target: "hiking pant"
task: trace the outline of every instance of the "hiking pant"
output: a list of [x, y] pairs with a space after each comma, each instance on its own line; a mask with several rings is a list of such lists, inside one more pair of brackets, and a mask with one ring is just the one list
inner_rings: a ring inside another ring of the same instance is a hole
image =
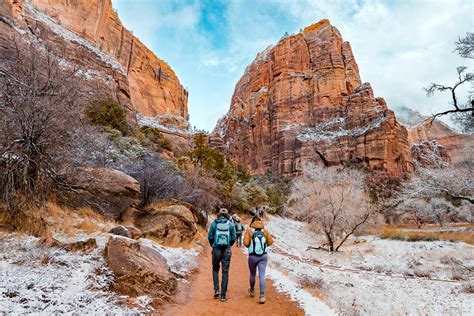
[[214, 290], [217, 291], [219, 290], [219, 273], [220, 265], [222, 262], [222, 277], [221, 292], [221, 296], [225, 295], [227, 290], [228, 284], [228, 279], [231, 257], [231, 246], [226, 248], [213, 248], [212, 253], [213, 280], [214, 286]]
[[243, 236], [242, 232], [238, 233], [240, 232], [237, 232], [237, 238], [236, 243], [238, 247], [241, 247], [242, 245], [242, 234]]
[[268, 256], [269, 255], [265, 254], [261, 256], [249, 255], [248, 260], [248, 264], [250, 272], [250, 276], [249, 281], [251, 290], [255, 288], [256, 275], [257, 269], [258, 266], [259, 281], [259, 285], [260, 295], [264, 295], [266, 283], [266, 278], [265, 274], [266, 268], [268, 261]]

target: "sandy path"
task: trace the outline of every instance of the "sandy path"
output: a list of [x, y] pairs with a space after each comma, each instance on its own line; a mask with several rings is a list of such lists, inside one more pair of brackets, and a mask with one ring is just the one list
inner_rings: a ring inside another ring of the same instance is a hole
[[238, 247], [233, 247], [229, 280], [229, 286], [227, 294], [228, 298], [228, 302], [222, 302], [217, 299], [213, 299], [213, 293], [211, 259], [211, 248], [208, 246], [204, 251], [200, 259], [199, 270], [192, 278], [190, 283], [181, 284], [176, 297], [176, 304], [170, 305], [163, 311], [163, 315], [304, 315], [304, 311], [298, 307], [296, 302], [290, 300], [288, 296], [282, 293], [277, 292], [271, 281], [267, 279], [266, 296], [266, 303], [262, 305], [258, 303], [258, 295], [252, 298], [247, 294], [249, 271], [248, 273], [247, 258]]

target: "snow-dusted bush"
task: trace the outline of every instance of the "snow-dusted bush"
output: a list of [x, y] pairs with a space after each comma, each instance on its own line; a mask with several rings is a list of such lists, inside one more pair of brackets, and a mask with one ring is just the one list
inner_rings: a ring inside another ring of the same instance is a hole
[[403, 183], [402, 189], [394, 199], [394, 204], [398, 210], [410, 216], [419, 228], [426, 222], [435, 222], [441, 225], [448, 220], [452, 221], [464, 219], [470, 219], [471, 215], [469, 210], [474, 203], [474, 170], [471, 163], [466, 163], [441, 169], [433, 169], [419, 168], [415, 174], [411, 175], [410, 179]]
[[373, 209], [364, 188], [364, 174], [358, 170], [348, 169], [336, 171], [330, 171], [326, 168], [313, 165], [306, 165], [303, 169], [303, 175], [294, 180], [293, 190], [289, 200], [293, 202], [288, 211], [290, 215], [310, 223], [315, 230], [325, 235], [329, 251], [338, 251], [345, 241], [367, 223], [373, 214]]

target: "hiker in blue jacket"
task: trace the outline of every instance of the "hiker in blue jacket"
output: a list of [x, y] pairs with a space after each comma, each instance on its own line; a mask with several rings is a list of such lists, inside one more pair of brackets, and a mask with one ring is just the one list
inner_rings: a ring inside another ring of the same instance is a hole
[[[209, 229], [208, 238], [210, 244], [212, 248], [212, 262], [213, 272], [214, 294], [214, 298], [220, 298], [222, 302], [228, 301], [226, 294], [228, 283], [228, 276], [230, 267], [231, 255], [231, 248], [236, 240], [236, 233], [234, 225], [229, 220], [229, 212], [225, 209], [221, 209], [217, 215], [218, 218], [212, 222]], [[222, 275], [221, 292], [219, 292], [219, 270], [222, 262]]]

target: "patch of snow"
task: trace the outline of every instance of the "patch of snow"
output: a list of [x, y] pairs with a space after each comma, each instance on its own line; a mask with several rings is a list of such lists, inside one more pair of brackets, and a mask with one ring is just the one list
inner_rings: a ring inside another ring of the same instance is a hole
[[[168, 114], [163, 115], [156, 117], [145, 116], [137, 113], [137, 121], [140, 126], [149, 126], [160, 130], [166, 133], [177, 133], [181, 134], [190, 135], [193, 133], [191, 126], [188, 121], [183, 118], [179, 116]], [[178, 126], [164, 123], [163, 120], [168, 118], [170, 118], [178, 120], [186, 126], [186, 129], [183, 129]]]
[[[320, 291], [327, 297], [325, 301], [332, 309], [344, 314], [392, 315], [407, 314], [459, 315], [468, 314], [474, 309], [474, 301], [471, 294], [464, 293], [462, 289], [463, 283], [452, 277], [459, 267], [454, 266], [452, 259], [458, 260], [466, 267], [474, 266], [474, 246], [461, 242], [436, 241], [430, 242], [425, 241], [413, 242], [383, 239], [372, 236], [362, 236], [350, 238], [339, 253], [331, 253], [323, 251], [308, 250], [308, 247], [321, 245], [325, 241], [323, 236], [315, 233], [308, 224], [280, 217], [270, 216], [265, 226], [275, 237], [275, 244], [271, 247], [270, 260], [279, 270], [288, 272], [287, 277], [295, 281], [305, 277], [321, 279], [326, 286]], [[463, 276], [468, 279], [473, 277], [466, 271]], [[353, 243], [356, 239], [360, 243]]]
[[270, 51], [274, 48], [274, 45], [268, 45], [264, 50], [258, 53], [253, 63], [258, 62], [256, 63], [260, 62], [265, 61], [269, 59], [269, 55]]
[[312, 295], [307, 291], [292, 280], [281, 272], [275, 269], [269, 267], [266, 271], [268, 276], [273, 282], [278, 291], [288, 293], [292, 299], [298, 302], [304, 310], [306, 315], [336, 315], [329, 307], [320, 300]]
[[48, 314], [69, 313], [94, 314], [134, 314], [144, 312], [137, 308], [130, 308], [119, 303], [123, 297], [108, 291], [108, 287], [113, 280], [111, 272], [107, 269], [100, 249], [96, 249], [88, 253], [76, 253], [54, 248], [48, 248], [44, 249], [37, 246], [38, 238], [16, 234], [0, 233], [0, 314], [32, 314]]
[[[369, 131], [380, 126], [387, 118], [384, 114], [382, 114], [367, 125], [362, 127], [351, 129], [344, 129], [343, 126], [344, 118], [337, 118], [323, 123], [313, 128], [305, 128], [301, 133], [297, 135], [297, 139], [304, 142], [307, 141], [333, 141], [340, 137], [347, 137], [345, 136], [357, 137], [365, 134]], [[335, 127], [338, 127], [338, 129], [334, 130]]]
[[301, 126], [301, 124], [288, 124], [286, 125], [281, 125], [278, 129], [279, 132], [292, 130], [298, 128], [302, 127]]
[[151, 240], [147, 239], [140, 239], [140, 242], [148, 246], [157, 250], [166, 259], [171, 271], [181, 277], [184, 277], [190, 273], [198, 267], [198, 257], [202, 251], [202, 247], [197, 247], [189, 249], [168, 247], [158, 244]]
[[31, 14], [30, 17], [46, 24], [53, 32], [67, 41], [74, 42], [88, 49], [93, 52], [103, 61], [122, 73], [125, 74], [125, 72], [121, 65], [116, 59], [109, 55], [105, 53], [93, 44], [81, 37], [60, 25], [49, 16], [43, 13], [34, 7], [29, 1], [25, 1], [23, 5], [26, 13]]

